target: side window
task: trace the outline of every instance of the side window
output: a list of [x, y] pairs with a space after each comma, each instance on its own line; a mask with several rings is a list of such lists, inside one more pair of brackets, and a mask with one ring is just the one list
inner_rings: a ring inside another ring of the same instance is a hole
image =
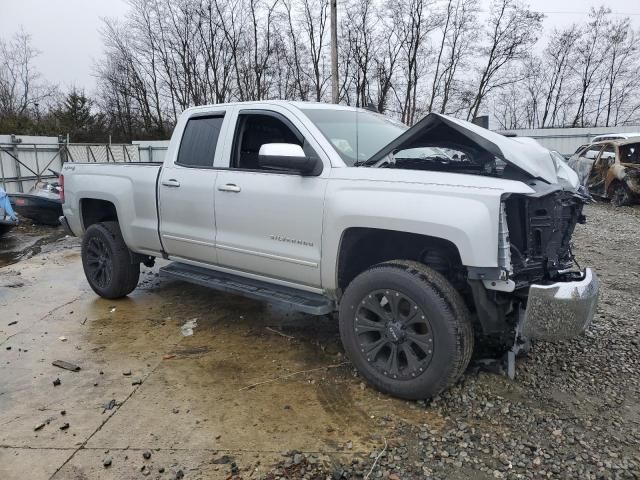
[[182, 137], [177, 160], [177, 164], [184, 166], [205, 168], [213, 166], [215, 151], [224, 116], [219, 115], [217, 116], [197, 117], [189, 119], [186, 126]]
[[640, 164], [640, 143], [631, 144], [623, 145], [619, 147], [620, 151], [620, 163], [627, 163]]
[[615, 150], [613, 145], [611, 144], [607, 144], [603, 150], [601, 154], [600, 158], [605, 161], [614, 160], [615, 158]]
[[593, 145], [583, 150], [579, 155], [582, 159], [583, 158], [594, 160], [598, 157], [598, 155], [602, 148], [602, 145]]
[[231, 168], [254, 170], [261, 170], [258, 160], [259, 151], [261, 146], [268, 143], [286, 143], [297, 144], [304, 148], [304, 140], [302, 135], [284, 121], [273, 115], [259, 114], [240, 114], [236, 130], [234, 141], [233, 157], [231, 163]]

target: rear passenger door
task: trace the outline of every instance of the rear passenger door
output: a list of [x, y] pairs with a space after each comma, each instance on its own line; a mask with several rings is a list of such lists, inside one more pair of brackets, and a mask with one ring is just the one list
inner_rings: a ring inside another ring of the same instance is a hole
[[214, 195], [217, 173], [213, 168], [214, 161], [222, 149], [218, 144], [222, 142], [226, 125], [225, 108], [204, 114], [195, 114], [189, 117], [184, 128], [178, 150], [167, 153], [175, 157], [166, 161], [160, 175], [158, 189], [160, 228], [160, 236], [165, 250], [170, 258], [209, 264], [216, 264], [215, 238], [216, 234], [215, 223]]

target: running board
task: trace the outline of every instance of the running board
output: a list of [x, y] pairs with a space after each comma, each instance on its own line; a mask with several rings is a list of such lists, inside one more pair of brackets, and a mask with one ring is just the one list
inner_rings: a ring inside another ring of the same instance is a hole
[[266, 302], [288, 306], [296, 310], [315, 315], [322, 315], [327, 314], [335, 310], [335, 305], [333, 301], [321, 295], [288, 287], [276, 285], [231, 274], [175, 262], [159, 269], [161, 275], [211, 288], [217, 290], [239, 295]]

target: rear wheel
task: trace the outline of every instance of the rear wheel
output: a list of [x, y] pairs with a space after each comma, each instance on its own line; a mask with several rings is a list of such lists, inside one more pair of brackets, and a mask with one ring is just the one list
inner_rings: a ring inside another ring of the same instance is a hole
[[628, 188], [625, 184], [621, 182], [617, 182], [613, 188], [613, 191], [611, 197], [611, 203], [616, 206], [621, 206], [630, 205], [632, 200], [631, 197], [631, 193]]
[[426, 399], [438, 394], [459, 379], [469, 363], [473, 347], [473, 333], [468, 311], [461, 296], [442, 275], [420, 263], [400, 260], [396, 260], [375, 266], [356, 277], [347, 288], [340, 304], [340, 332], [345, 349], [356, 368], [368, 381], [381, 391], [406, 399]]
[[124, 297], [136, 288], [139, 278], [140, 264], [133, 261], [132, 254], [124, 242], [117, 222], [104, 222], [91, 225], [84, 234], [82, 244], [82, 261], [85, 275], [92, 289], [103, 298], [114, 299]]

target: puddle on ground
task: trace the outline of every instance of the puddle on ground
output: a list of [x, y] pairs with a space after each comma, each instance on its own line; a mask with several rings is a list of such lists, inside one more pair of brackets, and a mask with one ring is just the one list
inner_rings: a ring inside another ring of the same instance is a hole
[[25, 260], [45, 250], [47, 245], [57, 242], [65, 237], [65, 233], [62, 227], [52, 227], [33, 225], [26, 225], [24, 221], [19, 225], [1, 237], [0, 238], [0, 267], [14, 264], [22, 260]]

